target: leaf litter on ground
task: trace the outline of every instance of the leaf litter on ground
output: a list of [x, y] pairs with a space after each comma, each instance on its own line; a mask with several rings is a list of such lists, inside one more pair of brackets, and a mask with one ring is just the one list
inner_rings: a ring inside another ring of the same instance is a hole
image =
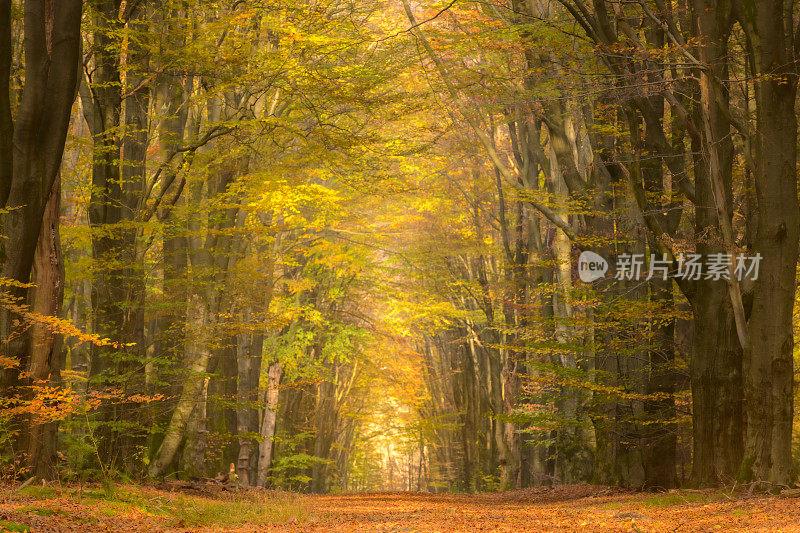
[[769, 496], [727, 493], [720, 491], [673, 491], [659, 494], [634, 492], [611, 487], [584, 485], [543, 487], [489, 494], [439, 494], [415, 492], [352, 493], [315, 496], [268, 490], [237, 488], [222, 490], [216, 487], [180, 482], [143, 486], [120, 485], [110, 492], [99, 486], [31, 486], [17, 492], [6, 486], [0, 489], [0, 531], [61, 532], [229, 532], [233, 533], [270, 531], [309, 532], [343, 531], [422, 532], [483, 531], [488, 532], [549, 531], [626, 532], [800, 532], [800, 495]]

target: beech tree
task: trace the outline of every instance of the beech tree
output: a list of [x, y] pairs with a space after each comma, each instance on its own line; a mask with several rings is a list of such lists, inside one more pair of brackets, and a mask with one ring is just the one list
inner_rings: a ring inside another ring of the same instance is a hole
[[[25, 1], [19, 6], [8, 0], [0, 3], [0, 141], [0, 263], [11, 307], [5, 306], [0, 311], [0, 335], [4, 360], [0, 385], [4, 398], [27, 393], [22, 388], [38, 380], [49, 380], [53, 371], [57, 373], [61, 364], [58, 347], [44, 339], [40, 328], [32, 333], [13, 307], [25, 304], [32, 273], [41, 287], [34, 298], [33, 309], [46, 315], [58, 316], [63, 283], [59, 280], [60, 264], [58, 239], [59, 171], [77, 87], [77, 67], [80, 57], [81, 1]], [[41, 475], [51, 476], [52, 457], [55, 453], [54, 435], [44, 435], [40, 426], [31, 420], [22, 428], [20, 448], [28, 451], [31, 468]], [[16, 57], [17, 43], [21, 38], [23, 57]], [[22, 24], [16, 16], [18, 6], [21, 10]]]

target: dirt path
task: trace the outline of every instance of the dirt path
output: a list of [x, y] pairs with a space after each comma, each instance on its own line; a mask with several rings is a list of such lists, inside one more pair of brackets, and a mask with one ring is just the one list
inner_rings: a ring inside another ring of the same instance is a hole
[[800, 498], [732, 498], [718, 492], [676, 492], [658, 495], [626, 493], [613, 489], [583, 485], [550, 489], [542, 488], [489, 495], [442, 495], [418, 493], [379, 493], [308, 496], [261, 491], [196, 495], [154, 488], [122, 487], [111, 496], [85, 490], [63, 489], [44, 493], [40, 490], [21, 494], [5, 490], [0, 505], [0, 530], [42, 532], [222, 532], [288, 531], [293, 532], [451, 532], [455, 531], [520, 532], [582, 531], [597, 532], [712, 532], [721, 531], [800, 532]]

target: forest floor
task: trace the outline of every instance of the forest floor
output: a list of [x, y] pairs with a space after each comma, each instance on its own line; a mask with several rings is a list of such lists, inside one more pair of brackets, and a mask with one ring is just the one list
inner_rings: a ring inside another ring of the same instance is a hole
[[796, 496], [767, 497], [711, 491], [677, 491], [661, 494], [632, 493], [612, 488], [584, 485], [529, 489], [495, 494], [471, 495], [447, 495], [423, 493], [367, 493], [315, 496], [261, 490], [233, 491], [221, 487], [199, 488], [186, 484], [174, 483], [154, 486], [116, 486], [110, 491], [94, 486], [31, 486], [18, 491], [7, 487], [0, 489], [0, 531], [61, 532], [246, 532], [279, 531], [297, 532], [350, 531], [410, 532], [493, 531], [504, 532], [537, 531], [643, 532], [742, 531], [785, 532], [800, 531], [800, 499]]

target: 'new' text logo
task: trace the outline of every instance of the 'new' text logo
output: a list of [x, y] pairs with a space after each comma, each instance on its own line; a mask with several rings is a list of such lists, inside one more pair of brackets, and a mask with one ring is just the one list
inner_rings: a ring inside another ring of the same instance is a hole
[[604, 277], [609, 268], [608, 263], [602, 256], [590, 251], [585, 251], [580, 254], [578, 262], [578, 273], [581, 280], [587, 284]]

